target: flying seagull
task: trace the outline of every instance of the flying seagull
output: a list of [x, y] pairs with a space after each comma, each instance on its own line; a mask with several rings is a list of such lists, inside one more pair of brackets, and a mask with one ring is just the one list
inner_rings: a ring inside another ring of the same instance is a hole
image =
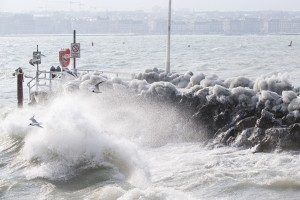
[[100, 81], [99, 83], [95, 84], [96, 85], [92, 87], [92, 92], [95, 93], [102, 93], [99, 89], [99, 85], [104, 82], [106, 81]]
[[30, 65], [34, 66], [34, 64], [33, 59], [30, 59], [29, 62]]
[[41, 123], [37, 122], [35, 118], [34, 117], [33, 115], [30, 119], [31, 121], [32, 122], [28, 125], [32, 126], [36, 126], [42, 128], [43, 128], [41, 125]]
[[69, 68], [63, 68], [63, 71], [73, 76], [73, 77], [78, 78], [78, 74], [77, 76], [76, 72], [71, 71]]

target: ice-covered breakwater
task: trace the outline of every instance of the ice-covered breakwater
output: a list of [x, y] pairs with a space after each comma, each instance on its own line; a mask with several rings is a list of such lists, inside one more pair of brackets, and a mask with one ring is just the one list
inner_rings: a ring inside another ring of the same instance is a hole
[[[208, 138], [213, 140], [215, 144], [224, 144], [238, 147], [253, 148], [253, 152], [280, 150], [296, 150], [300, 149], [300, 105], [299, 88], [296, 88], [289, 82], [287, 74], [277, 74], [259, 77], [255, 80], [251, 80], [245, 77], [238, 77], [222, 80], [215, 75], [208, 76], [202, 73], [196, 74], [189, 72], [182, 74], [173, 73], [168, 75], [162, 70], [155, 68], [146, 70], [146, 71], [135, 76], [135, 79], [125, 82], [117, 78], [109, 80], [103, 85], [103, 90], [106, 86], [120, 90], [126, 89], [131, 93], [148, 100], [171, 104], [177, 109], [179, 109], [186, 119], [186, 123]], [[81, 81], [78, 87], [82, 89], [91, 84], [105, 78], [97, 75], [86, 75], [81, 76]], [[74, 84], [70, 84], [66, 89], [74, 88]]]
[[[183, 75], [175, 74], [168, 76], [154, 68], [138, 75], [137, 79], [144, 79], [150, 83], [160, 81], [168, 81], [177, 87], [176, 89], [171, 85], [160, 82], [152, 84], [147, 94], [152, 96], [167, 99], [171, 97], [174, 104], [186, 111], [190, 116], [194, 123], [199, 125], [199, 132], [206, 133], [208, 137], [214, 139], [214, 143], [219, 143], [236, 146], [253, 147], [254, 152], [263, 151], [268, 151], [278, 149], [299, 149], [300, 145], [300, 117], [299, 110], [300, 108], [299, 89], [292, 86], [286, 74], [280, 74], [258, 78], [254, 81], [244, 77], [231, 78], [223, 81], [216, 76], [206, 76], [203, 74], [195, 74], [188, 72]], [[187, 88], [187, 90], [179, 94], [177, 88]], [[166, 93], [167, 90], [174, 91], [173, 95], [171, 92]], [[163, 90], [163, 95], [158, 91]]]

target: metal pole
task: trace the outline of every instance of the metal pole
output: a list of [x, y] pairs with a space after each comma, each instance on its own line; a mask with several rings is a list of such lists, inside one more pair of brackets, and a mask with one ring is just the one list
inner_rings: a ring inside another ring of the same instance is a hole
[[52, 73], [54, 72], [50, 71], [49, 78], [50, 91], [52, 92]]
[[18, 107], [21, 108], [23, 107], [23, 72], [21, 68], [18, 68], [17, 71], [17, 95], [18, 103]]
[[166, 72], [167, 74], [170, 73], [170, 45], [171, 29], [171, 0], [169, 0], [169, 6], [168, 21], [168, 33], [167, 48], [167, 55], [166, 68]]
[[[37, 61], [37, 65], [36, 78], [36, 91], [38, 91], [39, 77], [39, 65]], [[38, 51], [38, 44], [37, 46], [37, 53]]]
[[[76, 71], [76, 58], [74, 55], [73, 60], [73, 69], [75, 73]], [[73, 43], [76, 43], [76, 30], [74, 30], [73, 33]]]

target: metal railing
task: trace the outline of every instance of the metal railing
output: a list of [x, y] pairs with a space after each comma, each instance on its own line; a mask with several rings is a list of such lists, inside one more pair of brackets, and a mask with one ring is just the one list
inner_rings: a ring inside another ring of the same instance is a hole
[[[36, 71], [36, 76], [31, 78], [31, 79], [27, 84], [27, 86], [29, 90], [29, 99], [31, 102], [32, 98], [32, 94], [34, 86], [37, 93], [41, 88], [41, 87], [45, 87], [48, 88], [50, 93], [53, 92], [53, 82], [61, 82], [59, 83], [60, 85], [62, 81], [67, 73], [66, 72], [46, 71]], [[122, 79], [123, 80], [130, 80], [133, 78], [133, 74], [132, 74], [124, 72], [101, 71], [89, 69], [83, 69], [81, 70], [77, 70], [77, 74], [83, 73], [85, 72], [89, 74], [92, 73], [97, 73], [111, 77], [118, 77]], [[40, 82], [42, 81], [46, 81], [42, 84]]]
[[[38, 71], [37, 73], [36, 71], [36, 76], [31, 79], [27, 84], [29, 91], [29, 100], [33, 100], [31, 98], [31, 94], [34, 87], [36, 87], [36, 90], [34, 91], [39, 91], [41, 87], [48, 87], [50, 92], [52, 91], [52, 82], [55, 80], [59, 80], [53, 77], [61, 76], [61, 78], [64, 74], [63, 72], [59, 72], [45, 71]], [[40, 81], [45, 81], [42, 85], [40, 82]]]

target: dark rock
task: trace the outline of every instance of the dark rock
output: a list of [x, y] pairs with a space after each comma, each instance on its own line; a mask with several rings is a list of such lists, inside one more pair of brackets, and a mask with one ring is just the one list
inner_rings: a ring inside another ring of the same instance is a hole
[[169, 80], [169, 78], [166, 73], [160, 73], [159, 76], [159, 81], [164, 81], [168, 82]]
[[272, 110], [274, 114], [275, 118], [281, 118], [288, 114], [288, 112], [287, 105], [283, 104], [281, 104], [274, 106], [272, 109]]
[[255, 116], [251, 116], [246, 118], [245, 118], [236, 123], [236, 129], [240, 132], [241, 132], [246, 129], [251, 128], [253, 128], [255, 126], [257, 119], [257, 117]]
[[198, 112], [193, 115], [193, 119], [195, 123], [197, 123], [202, 126], [205, 131], [207, 134], [212, 136], [215, 132], [216, 130], [214, 122], [214, 118], [216, 106], [216, 104], [214, 104], [210, 103], [201, 107]]
[[278, 148], [282, 148], [282, 147], [281, 143], [284, 138], [288, 133], [288, 129], [286, 128], [271, 128], [267, 130], [266, 129], [265, 135], [266, 135], [264, 139], [262, 140], [263, 148], [264, 151], [270, 151], [274, 150]]
[[153, 72], [158, 73], [159, 73], [159, 72], [158, 68], [154, 67], [153, 70]]
[[280, 144], [283, 149], [294, 150], [299, 150], [300, 148], [300, 124], [296, 123], [298, 124], [294, 124], [289, 127], [289, 133], [287, 134], [286, 135], [284, 139]]
[[256, 145], [255, 145], [252, 150], [252, 153], [258, 153], [263, 151], [263, 149], [261, 143], [260, 143]]
[[230, 144], [235, 140], [237, 133], [236, 129], [233, 127], [231, 128], [225, 132], [220, 133], [215, 140], [217, 142], [229, 145]]
[[244, 130], [240, 133], [239, 133], [235, 139], [235, 140], [232, 145], [236, 147], [240, 147], [242, 146], [247, 147], [251, 147], [251, 142], [249, 141], [249, 137], [250, 137], [252, 133], [254, 128], [249, 128]]
[[289, 126], [295, 123], [296, 119], [293, 114], [289, 113], [291, 114], [285, 115], [287, 116], [282, 117], [282, 124], [288, 126]]
[[235, 136], [231, 136], [227, 139], [226, 143], [227, 145], [231, 145], [235, 140]]
[[142, 80], [143, 79], [143, 75], [144, 74], [140, 73], [135, 77], [139, 80]]
[[249, 138], [250, 143], [251, 141], [252, 146], [256, 145], [260, 143], [264, 137], [265, 135], [265, 129], [260, 129], [262, 128], [255, 127], [253, 130], [253, 131], [250, 137]]
[[279, 126], [280, 125], [279, 121], [278, 121], [275, 119], [274, 114], [271, 113], [264, 109], [265, 110], [262, 110], [260, 119], [258, 120], [256, 125], [260, 128], [267, 129], [275, 126]]
[[143, 74], [143, 77], [141, 77], [147, 81], [147, 82], [151, 84], [155, 82], [158, 82], [159, 80], [159, 74], [154, 72], [151, 72]]
[[[294, 125], [290, 126], [290, 133], [293, 134], [300, 134], [300, 124], [292, 124]], [[298, 138], [296, 139], [300, 139], [300, 137]]]
[[216, 126], [217, 128], [221, 128], [225, 126], [225, 125], [229, 123], [230, 119], [229, 110], [224, 110], [226, 111], [222, 112], [218, 115], [217, 116], [215, 120]]

